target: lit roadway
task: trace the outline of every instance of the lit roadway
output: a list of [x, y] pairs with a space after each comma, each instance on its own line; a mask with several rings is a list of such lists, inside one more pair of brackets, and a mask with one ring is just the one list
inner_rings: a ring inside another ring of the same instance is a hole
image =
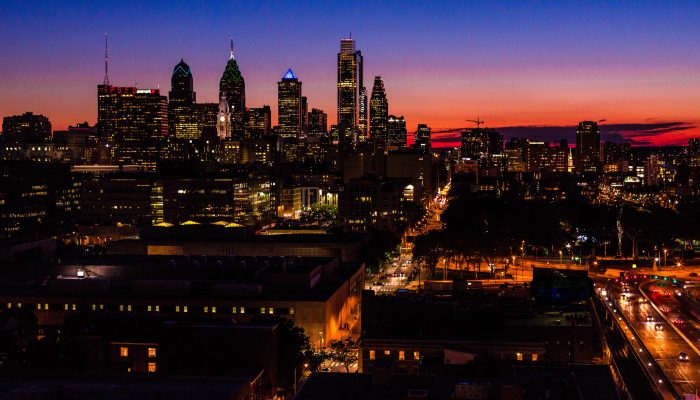
[[[664, 374], [679, 394], [695, 393], [696, 385], [700, 383], [700, 355], [676, 330], [673, 321], [679, 317], [678, 312], [670, 311], [667, 317], [660, 307], [679, 308], [674, 303], [673, 295], [674, 289], [668, 283], [659, 294], [652, 294], [651, 290], [656, 284], [647, 282], [641, 282], [641, 290], [649, 290], [649, 299], [653, 302], [640, 302], [639, 298], [646, 299], [645, 294], [641, 292], [631, 279], [627, 293], [623, 292], [623, 287], [618, 283], [608, 284], [608, 296], [624, 315], [629, 323], [629, 327], [634, 330], [659, 367], [663, 370]], [[688, 331], [697, 343], [698, 333], [697, 326], [689, 323], [685, 318], [681, 316], [686, 322]], [[688, 360], [680, 360], [678, 355], [682, 352], [688, 356]], [[670, 292], [669, 297], [664, 296], [666, 291]]]

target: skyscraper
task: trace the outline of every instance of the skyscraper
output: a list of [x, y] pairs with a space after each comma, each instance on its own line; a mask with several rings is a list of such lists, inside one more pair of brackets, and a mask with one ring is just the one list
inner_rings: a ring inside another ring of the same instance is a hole
[[375, 76], [370, 103], [370, 137], [375, 143], [375, 145], [379, 144], [381, 147], [385, 144], [387, 139], [386, 135], [388, 120], [388, 103], [383, 82], [381, 76]]
[[244, 124], [245, 132], [244, 136], [248, 139], [252, 138], [257, 139], [268, 136], [271, 128], [271, 109], [269, 105], [265, 105], [258, 108], [250, 108], [246, 114]]
[[234, 57], [233, 46], [233, 41], [231, 40], [230, 58], [227, 63], [222, 77], [220, 81], [219, 91], [225, 93], [231, 112], [232, 128], [232, 132], [235, 137], [243, 133], [243, 117], [246, 110], [245, 91], [245, 82], [242, 76], [237, 62]]
[[576, 133], [576, 170], [582, 172], [598, 172], [601, 160], [600, 153], [600, 131], [596, 121], [583, 121], [579, 123]]
[[221, 92], [217, 116], [217, 136], [221, 139], [231, 138], [231, 114], [229, 105], [226, 97], [226, 93]]
[[[340, 46], [340, 51], [337, 57], [338, 62], [337, 85], [337, 102], [339, 139], [343, 147], [350, 148], [354, 147], [358, 140], [365, 140], [366, 132], [363, 134], [358, 124], [360, 117], [360, 106], [363, 90], [363, 61], [361, 52], [355, 50], [355, 41], [350, 37], [349, 39], [341, 39]], [[366, 122], [366, 113], [364, 117]]]
[[36, 115], [30, 112], [19, 115], [3, 117], [2, 132], [0, 139], [5, 142], [33, 143], [50, 142], [52, 137], [51, 123], [48, 118], [42, 115]]
[[281, 138], [297, 138], [301, 135], [302, 129], [302, 121], [301, 108], [302, 104], [301, 88], [302, 84], [296, 77], [290, 68], [278, 83], [278, 133]]
[[405, 149], [406, 147], [407, 135], [406, 124], [405, 120], [403, 116], [397, 117], [391, 114], [388, 119], [387, 130], [387, 141], [386, 143], [387, 147], [392, 147], [400, 149]]
[[148, 168], [154, 168], [159, 156], [161, 140], [167, 136], [168, 130], [168, 119], [167, 98], [161, 95], [159, 89], [138, 89], [134, 87], [121, 87], [98, 85], [98, 135], [103, 153], [102, 162], [109, 161], [120, 164], [136, 164]]
[[194, 108], [194, 104], [196, 100], [196, 94], [193, 89], [193, 77], [189, 66], [182, 59], [174, 68], [171, 80], [171, 90], [169, 94], [168, 112], [169, 132], [171, 137], [187, 139], [197, 139], [200, 135], [200, 128], [195, 117]]
[[419, 150], [426, 151], [426, 152], [431, 150], [431, 129], [425, 124], [418, 124], [417, 129], [415, 135], [414, 143], [414, 147]]
[[309, 133], [327, 133], [327, 114], [319, 109], [314, 108], [308, 113], [309, 129]]

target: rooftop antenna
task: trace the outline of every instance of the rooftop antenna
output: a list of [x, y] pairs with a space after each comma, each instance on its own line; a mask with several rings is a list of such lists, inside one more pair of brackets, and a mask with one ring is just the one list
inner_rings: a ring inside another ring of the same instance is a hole
[[108, 33], [105, 33], [105, 49], [104, 68], [105, 72], [103, 84], [105, 86], [110, 86], [108, 75], [108, 59], [109, 61], [108, 54]]
[[231, 36], [230, 41], [230, 59], [232, 59], [233, 61], [234, 57], [233, 39]]

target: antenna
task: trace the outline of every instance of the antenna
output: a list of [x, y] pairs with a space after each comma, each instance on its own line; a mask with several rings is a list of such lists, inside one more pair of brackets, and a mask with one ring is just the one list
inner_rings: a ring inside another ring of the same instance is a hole
[[105, 86], [110, 86], [108, 75], [108, 59], [109, 61], [108, 52], [108, 33], [105, 33], [105, 56], [104, 61], [105, 63], [104, 67], [105, 73], [103, 84]]
[[230, 41], [230, 59], [234, 59], [234, 50], [233, 43], [233, 39], [231, 36]]

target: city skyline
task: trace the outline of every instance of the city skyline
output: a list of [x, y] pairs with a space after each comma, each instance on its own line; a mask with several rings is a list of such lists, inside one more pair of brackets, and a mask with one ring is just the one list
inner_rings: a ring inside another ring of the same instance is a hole
[[[0, 95], [0, 114], [15, 115], [29, 111], [49, 117], [56, 131], [85, 120], [94, 125], [97, 115], [94, 86], [102, 81], [103, 32], [110, 33], [110, 79], [113, 85], [157, 88], [167, 94], [172, 69], [181, 58], [191, 66], [198, 102], [218, 102], [218, 83], [229, 56], [229, 37], [234, 37], [236, 58], [246, 82], [247, 107], [273, 106], [272, 121], [276, 121], [276, 81], [290, 67], [304, 78], [304, 91], [310, 107], [322, 109], [329, 115], [328, 125], [336, 123], [336, 53], [339, 39], [352, 35], [363, 55], [366, 77], [382, 75], [393, 112], [405, 116], [409, 133], [421, 122], [432, 128], [437, 146], [457, 142], [457, 135], [443, 132], [472, 125], [464, 120], [479, 117], [508, 136], [528, 136], [550, 140], [566, 137], [572, 143], [576, 124], [582, 120], [607, 120], [601, 124], [601, 140], [627, 141], [637, 145], [684, 144], [699, 132], [697, 111], [700, 107], [700, 56], [692, 50], [700, 41], [700, 29], [692, 23], [700, 8], [689, 2], [666, 7], [646, 5], [633, 8], [622, 5], [536, 7], [475, 3], [468, 5], [447, 4], [442, 9], [436, 4], [395, 9], [386, 4], [349, 7], [347, 19], [338, 7], [329, 6], [318, 10], [305, 3], [286, 11], [294, 22], [286, 21], [274, 14], [284, 3], [255, 4], [249, 7], [214, 2], [189, 11], [186, 4], [176, 10], [157, 5], [115, 5], [92, 11], [88, 4], [74, 3], [65, 19], [54, 18], [63, 10], [59, 3], [40, 3], [27, 6], [12, 3], [1, 6], [9, 22], [2, 27], [5, 86]], [[393, 11], [398, 19], [428, 15], [422, 28], [407, 28], [392, 19], [382, 29], [368, 23], [372, 13]], [[206, 21], [206, 29], [187, 28], [183, 23]], [[301, 30], [302, 23], [318, 21], [315, 30]], [[546, 133], [563, 129], [566, 134], [549, 138]], [[470, 23], [468, 28], [457, 23], [467, 17]], [[225, 22], [227, 13], [236, 23]], [[118, 29], [128, 23], [131, 29]]]

